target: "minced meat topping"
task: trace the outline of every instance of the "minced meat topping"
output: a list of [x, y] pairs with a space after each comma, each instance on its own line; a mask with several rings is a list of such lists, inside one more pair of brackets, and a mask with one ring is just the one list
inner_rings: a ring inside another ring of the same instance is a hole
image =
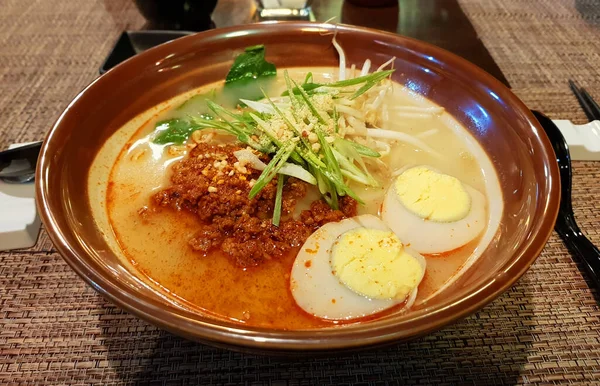
[[[293, 217], [297, 201], [305, 197], [308, 185], [304, 182], [294, 178], [288, 178], [283, 189], [282, 212], [282, 220], [278, 228], [272, 224], [272, 215], [276, 192], [276, 179], [274, 179], [252, 200], [248, 199], [249, 191], [262, 172], [239, 163], [233, 152], [243, 148], [237, 145], [220, 145], [200, 143], [191, 149], [187, 157], [172, 166], [171, 186], [155, 194], [152, 199], [155, 206], [190, 212], [196, 215], [199, 220], [199, 230], [189, 242], [192, 249], [205, 254], [217, 248], [233, 258], [240, 266], [255, 266], [267, 260], [279, 257], [295, 247], [301, 246], [310, 234], [325, 223], [336, 221], [356, 215], [357, 202], [349, 197], [343, 197], [340, 201], [340, 210], [332, 210], [322, 199], [312, 202], [309, 210], [302, 211], [299, 216]], [[270, 160], [263, 155], [262, 159], [266, 164]]]

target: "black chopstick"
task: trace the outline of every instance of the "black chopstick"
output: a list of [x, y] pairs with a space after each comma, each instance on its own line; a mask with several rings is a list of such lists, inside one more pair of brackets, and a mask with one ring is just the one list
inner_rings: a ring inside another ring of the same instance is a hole
[[596, 120], [600, 120], [600, 107], [598, 104], [584, 88], [579, 88], [573, 80], [569, 80], [569, 85], [572, 91], [575, 95], [589, 120], [592, 121]]
[[590, 106], [592, 106], [592, 112], [594, 112], [594, 115], [596, 120], [600, 120], [600, 107], [598, 104], [586, 90], [582, 87], [580, 89], [585, 99], [586, 98]]

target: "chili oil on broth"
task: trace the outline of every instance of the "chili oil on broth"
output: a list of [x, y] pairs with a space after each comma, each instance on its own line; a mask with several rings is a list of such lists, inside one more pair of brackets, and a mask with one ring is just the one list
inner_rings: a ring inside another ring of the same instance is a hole
[[[191, 213], [160, 210], [142, 218], [138, 211], [150, 204], [150, 196], [169, 185], [169, 167], [184, 156], [171, 154], [164, 146], [152, 144], [149, 137], [158, 121], [178, 115], [175, 108], [191, 97], [223, 85], [219, 82], [181, 95], [138, 116], [117, 132], [102, 149], [92, 167], [88, 184], [94, 214], [112, 249], [121, 256], [130, 270], [167, 300], [182, 307], [210, 315], [252, 325], [288, 329], [307, 329], [334, 325], [308, 315], [295, 305], [289, 289], [289, 275], [295, 256], [294, 252], [256, 267], [242, 269], [220, 251], [211, 252], [206, 256], [192, 250], [188, 244], [198, 228], [198, 220]], [[487, 195], [500, 194], [497, 179], [491, 163], [474, 139], [447, 113], [432, 118], [395, 116], [391, 112], [387, 129], [395, 128], [415, 136], [430, 135], [421, 139], [444, 156], [437, 157], [408, 145], [394, 142], [387, 160], [388, 168], [378, 173], [383, 180], [381, 188], [352, 187], [367, 204], [359, 209], [359, 214], [378, 214], [386, 191], [392, 182], [391, 172], [406, 166], [425, 164], [456, 177]], [[463, 268], [475, 250], [484, 248], [495, 232], [502, 208], [490, 209], [490, 217], [496, 217], [482, 236], [465, 247], [440, 256], [427, 256], [427, 271], [419, 287], [418, 304], [429, 298], [450, 282], [452, 277]], [[395, 83], [394, 95], [388, 97], [387, 104], [427, 107], [436, 105]], [[311, 69], [316, 81], [330, 81], [335, 69]], [[296, 80], [302, 80], [309, 69], [291, 69], [289, 74]], [[272, 89], [272, 95], [278, 95], [285, 87], [280, 74]], [[315, 192], [308, 192], [307, 197], [316, 198]], [[109, 181], [104, 187], [97, 181]], [[384, 313], [398, 311], [398, 306]], [[309, 203], [299, 203], [298, 207], [305, 207]], [[438, 130], [431, 136], [431, 130]]]
[[205, 256], [192, 250], [187, 243], [197, 231], [199, 223], [195, 216], [184, 211], [176, 212], [166, 209], [159, 210], [142, 217], [139, 210], [148, 206], [152, 195], [168, 185], [170, 176], [169, 167], [184, 155], [172, 155], [165, 147], [152, 144], [148, 136], [154, 129], [156, 122], [175, 115], [173, 109], [192, 95], [210, 90], [215, 85], [210, 85], [187, 96], [169, 101], [157, 115], [155, 110], [141, 115], [120, 131], [135, 132], [117, 157], [108, 178], [109, 182], [106, 191], [106, 210], [110, 227], [122, 256], [132, 270], [144, 281], [178, 305], [187, 309], [220, 318], [257, 325], [291, 329], [314, 328], [332, 324], [320, 321], [306, 314], [295, 305], [288, 289], [288, 280], [295, 252], [257, 267], [243, 269], [218, 250]]

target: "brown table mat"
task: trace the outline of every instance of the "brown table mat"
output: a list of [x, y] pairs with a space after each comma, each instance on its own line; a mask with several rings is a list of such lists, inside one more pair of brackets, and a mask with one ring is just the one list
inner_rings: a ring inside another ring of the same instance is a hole
[[[554, 235], [534, 266], [513, 288], [478, 313], [439, 332], [413, 342], [364, 353], [317, 359], [282, 359], [245, 355], [199, 345], [162, 331], [110, 305], [79, 279], [54, 251], [44, 232], [32, 250], [0, 253], [0, 384], [100, 384], [125, 383], [188, 384], [357, 384], [405, 383], [410, 384], [591, 384], [600, 381], [600, 311], [592, 292], [559, 239]], [[93, 1], [0, 0], [0, 149], [14, 142], [40, 139], [73, 96], [94, 78], [99, 64], [123, 29], [139, 29], [144, 22], [128, 0]], [[465, 11], [516, 92], [530, 107], [542, 110], [552, 117], [583, 122], [585, 118], [565, 82], [568, 77], [575, 78], [600, 100], [600, 4], [594, 0], [460, 0]], [[575, 166], [574, 201], [577, 218], [586, 234], [600, 246], [600, 177], [599, 162], [576, 162]]]

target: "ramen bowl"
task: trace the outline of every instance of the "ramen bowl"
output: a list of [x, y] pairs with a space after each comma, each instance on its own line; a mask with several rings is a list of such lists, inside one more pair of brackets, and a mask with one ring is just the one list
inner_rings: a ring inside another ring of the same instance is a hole
[[[71, 102], [47, 135], [42, 148], [37, 169], [37, 200], [42, 219], [55, 246], [68, 264], [91, 286], [106, 298], [125, 310], [159, 327], [186, 338], [229, 349], [268, 353], [305, 353], [366, 348], [415, 338], [437, 330], [484, 307], [513, 285], [535, 261], [551, 233], [557, 214], [559, 198], [558, 168], [548, 139], [530, 111], [512, 92], [489, 74], [461, 58], [434, 46], [394, 34], [350, 26], [299, 22], [257, 24], [209, 31], [175, 40], [147, 51], [122, 63], [94, 81]], [[425, 305], [408, 313], [393, 313], [345, 326], [300, 330], [251, 326], [214, 317], [209, 313], [182, 307], [168, 296], [145, 283], [123, 260], [108, 241], [110, 230], [99, 226], [90, 201], [87, 181], [96, 155], [121, 127], [140, 114], [172, 98], [225, 77], [235, 54], [250, 46], [265, 44], [269, 58], [277, 67], [337, 67], [338, 57], [330, 41], [335, 31], [337, 41], [345, 47], [347, 64], [360, 66], [367, 58], [377, 65], [396, 56], [394, 80], [442, 107], [463, 126], [485, 151], [496, 172], [503, 202], [500, 224], [493, 240], [474, 265], [452, 285]]]

